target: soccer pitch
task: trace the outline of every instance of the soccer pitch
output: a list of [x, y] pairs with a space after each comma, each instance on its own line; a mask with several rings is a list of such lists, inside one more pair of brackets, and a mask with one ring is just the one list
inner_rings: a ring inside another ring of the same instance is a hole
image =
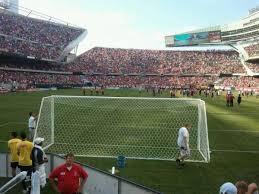
[[[214, 97], [214, 99], [202, 97], [206, 102], [208, 125], [209, 137], [211, 153], [211, 161], [209, 164], [201, 163], [188, 163], [184, 169], [177, 169], [175, 162], [169, 161], [145, 160], [127, 160], [127, 164], [125, 169], [121, 169], [118, 175], [165, 193], [176, 194], [190, 194], [195, 193], [199, 194], [218, 193], [218, 189], [221, 184], [227, 181], [235, 182], [242, 179], [251, 182], [259, 182], [259, 172], [258, 168], [259, 158], [259, 100], [254, 97], [243, 97], [242, 102], [239, 108], [235, 102], [234, 107], [226, 107], [224, 95], [220, 97]], [[1, 142], [0, 147], [1, 151], [7, 151], [7, 146], [6, 142], [9, 138], [9, 133], [13, 130], [21, 131], [27, 129], [27, 114], [31, 111], [38, 113], [42, 97], [53, 95], [83, 95], [79, 89], [72, 90], [64, 90], [30, 93], [14, 93], [0, 96], [0, 126], [1, 134], [0, 138]], [[82, 162], [106, 171], [117, 164], [115, 159], [101, 158], [85, 158], [81, 157], [77, 159]], [[128, 90], [109, 90], [105, 91], [105, 96], [119, 96], [152, 97], [152, 93], [147, 93], [143, 90], [140, 94], [137, 90]], [[165, 144], [171, 141], [175, 143], [176, 139], [171, 139], [165, 134]], [[169, 91], [163, 93], [162, 97], [169, 97]], [[105, 125], [105, 121], [97, 121], [100, 126]], [[134, 140], [138, 141], [139, 137], [134, 134], [128, 134], [135, 137]], [[142, 122], [153, 122], [154, 119], [147, 119]], [[92, 137], [90, 132], [86, 138], [94, 138], [94, 134]], [[47, 187], [43, 193], [51, 193]]]

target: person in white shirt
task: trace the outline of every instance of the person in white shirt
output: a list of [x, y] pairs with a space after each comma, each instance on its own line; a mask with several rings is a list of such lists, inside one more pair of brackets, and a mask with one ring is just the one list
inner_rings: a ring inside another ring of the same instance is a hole
[[34, 137], [35, 130], [37, 117], [32, 113], [34, 112], [30, 112], [29, 115], [28, 125], [29, 133], [29, 140], [30, 140], [32, 141]]
[[43, 187], [46, 185], [46, 180], [45, 163], [48, 162], [47, 156], [46, 155], [42, 147], [44, 140], [44, 138], [38, 137], [34, 139], [34, 148], [33, 148], [30, 156], [32, 161], [32, 167], [33, 167], [32, 171], [33, 171], [31, 179], [31, 189], [32, 189], [31, 193], [40, 193], [40, 187], [44, 188]]
[[177, 165], [180, 166], [184, 166], [184, 160], [188, 157], [190, 156], [189, 139], [189, 131], [187, 130], [191, 129], [192, 125], [191, 123], [188, 123], [183, 126], [185, 127], [182, 127], [179, 129], [177, 143], [179, 147], [180, 151], [180, 155], [176, 160]]

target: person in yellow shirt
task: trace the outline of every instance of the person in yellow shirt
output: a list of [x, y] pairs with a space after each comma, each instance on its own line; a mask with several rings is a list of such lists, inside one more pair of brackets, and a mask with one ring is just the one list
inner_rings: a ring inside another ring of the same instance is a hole
[[12, 176], [15, 177], [16, 175], [16, 170], [18, 166], [19, 157], [17, 153], [17, 144], [22, 141], [18, 138], [17, 137], [17, 132], [12, 132], [11, 134], [11, 138], [8, 142], [8, 148], [10, 152], [10, 159], [12, 172]]
[[[32, 142], [28, 141], [26, 138], [26, 134], [25, 132], [21, 132], [20, 137], [21, 135], [21, 142], [17, 144], [17, 151], [19, 156], [18, 165], [21, 171], [27, 171], [27, 176], [30, 176], [32, 171], [32, 161], [30, 157], [31, 153], [32, 150], [34, 146]], [[25, 180], [22, 181], [23, 189], [23, 193], [29, 192], [29, 187], [27, 188]]]

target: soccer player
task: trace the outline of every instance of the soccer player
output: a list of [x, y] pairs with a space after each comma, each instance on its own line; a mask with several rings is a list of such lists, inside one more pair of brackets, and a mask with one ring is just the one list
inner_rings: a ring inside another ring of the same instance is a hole
[[[57, 193], [68, 194], [78, 194], [82, 193], [84, 185], [86, 182], [88, 175], [87, 173], [80, 165], [74, 164], [74, 154], [70, 153], [66, 155], [65, 160], [66, 158], [65, 164], [63, 164], [57, 167], [53, 170], [49, 176], [49, 179], [52, 187]], [[54, 179], [58, 179], [58, 184], [56, 185], [54, 181]]]
[[32, 141], [34, 137], [34, 135], [36, 124], [37, 117], [32, 113], [34, 112], [30, 112], [29, 115], [28, 125], [29, 133], [29, 140], [30, 140]]
[[19, 157], [17, 153], [17, 144], [22, 141], [18, 138], [17, 137], [17, 132], [12, 132], [11, 134], [11, 138], [8, 142], [8, 148], [10, 152], [10, 159], [12, 172], [12, 176], [15, 177], [16, 175], [16, 170], [18, 166]]
[[83, 86], [83, 96], [87, 95], [86, 94], [86, 90]]
[[179, 129], [177, 143], [179, 147], [180, 151], [180, 155], [176, 160], [177, 165], [180, 166], [184, 166], [184, 160], [188, 157], [190, 156], [189, 139], [189, 130], [191, 129], [192, 125], [191, 123], [188, 123], [183, 126], [185, 127], [182, 127]]
[[242, 99], [241, 94], [239, 94], [237, 100], [239, 107]]
[[[27, 176], [29, 176], [31, 175], [32, 165], [32, 161], [30, 157], [31, 152], [33, 148], [34, 147], [32, 142], [28, 141], [26, 138], [26, 134], [25, 132], [21, 132], [20, 136], [22, 141], [17, 144], [17, 152], [19, 156], [19, 159], [18, 164], [21, 171], [25, 171], [27, 172]], [[26, 192], [30, 191], [30, 188], [26, 186], [26, 184], [25, 180], [22, 181], [23, 189], [23, 193], [28, 193]]]

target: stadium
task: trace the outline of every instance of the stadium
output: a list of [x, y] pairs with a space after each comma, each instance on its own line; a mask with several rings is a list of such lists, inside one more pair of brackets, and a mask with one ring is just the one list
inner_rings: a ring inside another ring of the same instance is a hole
[[[259, 150], [258, 140], [259, 134], [259, 7], [251, 9], [246, 17], [228, 24], [207, 27], [168, 35], [164, 34], [165, 49], [115, 48], [96, 46], [78, 55], [78, 48], [91, 30], [67, 22], [20, 6], [18, 1], [0, 1], [0, 150], [0, 193], [22, 193], [21, 178], [12, 181], [9, 152], [7, 143], [13, 130], [28, 133], [28, 113], [32, 112], [37, 114], [37, 123], [32, 143], [39, 137], [44, 138], [43, 149], [47, 154], [46, 173], [47, 177], [55, 167], [63, 163], [65, 154], [74, 153], [76, 162], [88, 172], [89, 176], [82, 193], [89, 194], [131, 194], [135, 193], [198, 194], [219, 193], [220, 186], [227, 182], [235, 183], [241, 180], [251, 183], [259, 184], [258, 170]], [[180, 151], [177, 143], [178, 129], [189, 123], [193, 124], [190, 130], [190, 154], [184, 167], [179, 168], [175, 162]], [[46, 186], [37, 193], [54, 193], [48, 180]], [[114, 166], [117, 171], [111, 170]]]

